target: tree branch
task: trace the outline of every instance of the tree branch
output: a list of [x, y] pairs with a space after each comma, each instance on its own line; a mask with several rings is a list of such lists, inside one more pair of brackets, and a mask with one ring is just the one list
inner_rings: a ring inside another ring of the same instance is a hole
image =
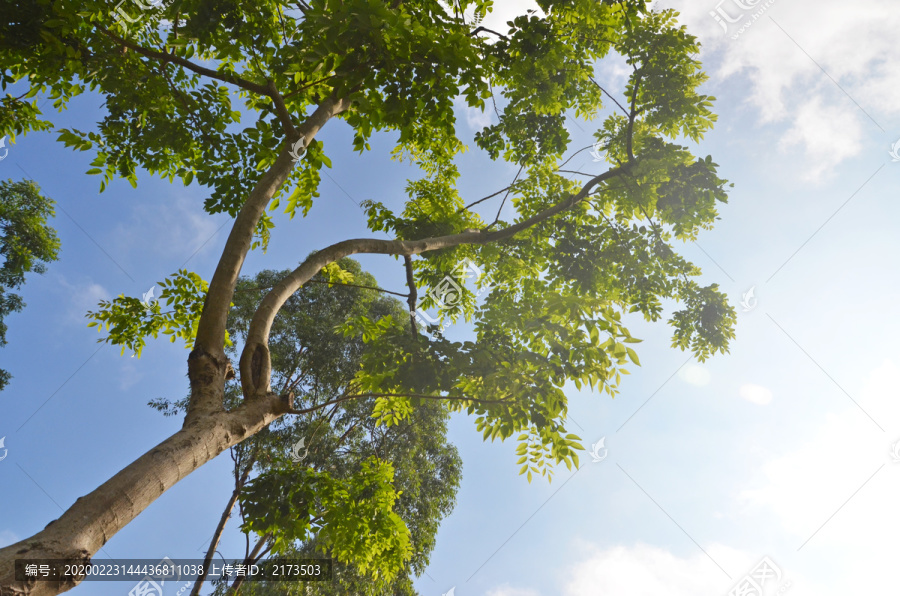
[[413, 339], [418, 338], [418, 330], [416, 324], [416, 318], [415, 316], [417, 304], [417, 289], [415, 283], [412, 266], [411, 258], [408, 256], [404, 256], [404, 261], [406, 273], [407, 283], [409, 290], [408, 298], [407, 302], [409, 307], [410, 329]]
[[482, 404], [506, 404], [510, 403], [508, 398], [499, 400], [485, 400], [460, 396], [438, 396], [422, 394], [406, 393], [361, 393], [363, 394], [345, 395], [309, 408], [288, 411], [287, 414], [306, 414], [323, 408], [331, 405], [354, 399], [378, 397], [404, 397], [436, 400], [467, 401]]
[[507, 36], [495, 31], [482, 26], [480, 26], [475, 29], [469, 34], [470, 37], [474, 36], [483, 31], [493, 34], [503, 39], [508, 41], [509, 39]]
[[629, 115], [627, 131], [626, 135], [627, 151], [629, 162], [633, 162], [635, 159], [633, 153], [633, 128], [636, 117], [638, 113], [636, 109], [636, 102], [643, 73], [644, 72], [639, 72], [635, 80], [631, 104], [631, 111]]
[[[242, 207], [237, 216], [210, 284], [198, 326], [194, 352], [205, 352], [217, 359], [225, 360], [224, 343], [227, 317], [236, 284], [245, 258], [250, 248], [255, 228], [276, 191], [284, 184], [294, 165], [289, 144], [285, 144], [275, 162], [262, 176]], [[349, 100], [331, 96], [321, 103], [296, 132], [310, 141], [329, 119], [349, 108]], [[241, 365], [242, 383], [245, 399], [251, 399], [258, 394], [257, 378], [250, 367]], [[190, 403], [188, 411], [188, 418], [193, 412], [218, 411], [224, 406], [220, 403]], [[265, 371], [264, 376], [266, 380], [262, 390], [268, 392], [269, 371]], [[264, 359], [267, 364], [269, 360], [267, 352]]]
[[232, 513], [235, 504], [253, 466], [255, 455], [254, 453], [240, 477], [236, 477], [236, 481], [235, 488], [223, 512], [208, 549], [201, 572], [197, 579], [189, 596], [199, 596], [200, 590], [208, 574], [208, 571], [225, 526]]
[[293, 124], [290, 113], [287, 109], [283, 98], [272, 80], [267, 81], [268, 96], [272, 99], [276, 113], [284, 128], [290, 142], [296, 141], [300, 136]]
[[343, 286], [377, 291], [401, 297], [406, 298], [410, 295], [388, 290], [374, 286], [367, 286], [338, 282], [333, 282], [325, 280], [310, 279], [305, 283], [314, 283], [327, 284], [330, 286]]
[[456, 212], [457, 214], [469, 209], [474, 206], [501, 194], [511, 188], [508, 186], [494, 193], [467, 205]]
[[141, 55], [166, 63], [171, 62], [179, 65], [195, 73], [228, 83], [249, 91], [269, 96], [269, 88], [234, 75], [227, 75], [211, 69], [203, 67], [173, 54], [149, 49], [116, 35], [98, 23], [94, 23], [94, 27], [118, 44], [132, 50]]
[[504, 196], [495, 218], [493, 222], [484, 229], [489, 229], [495, 225], [499, 222], [499, 218], [506, 201], [512, 189], [512, 187], [516, 182], [521, 174], [524, 168], [524, 164], [520, 166], [520, 167], [513, 181]]
[[[288, 298], [325, 266], [344, 257], [356, 254], [382, 254], [408, 256], [466, 244], [486, 244], [513, 237], [516, 233], [530, 228], [572, 207], [585, 199], [596, 185], [626, 172], [630, 166], [624, 165], [609, 170], [587, 181], [578, 193], [535, 215], [503, 229], [492, 232], [482, 231], [469, 231], [457, 234], [418, 240], [385, 240], [369, 238], [345, 240], [325, 248], [311, 255], [289, 275], [271, 289], [260, 304], [250, 323], [240, 363], [242, 384], [253, 378], [253, 385], [244, 389], [246, 395], [252, 395], [268, 387], [270, 368], [267, 344], [270, 330], [275, 317]], [[258, 375], [254, 377], [254, 358], [264, 358], [266, 362], [257, 368]]]
[[597, 82], [593, 77], [589, 76], [589, 80], [603, 93], [605, 94], [616, 103], [617, 106], [622, 110], [626, 117], [628, 117], [629, 113], [621, 104], [619, 101], [610, 94], [601, 86]]

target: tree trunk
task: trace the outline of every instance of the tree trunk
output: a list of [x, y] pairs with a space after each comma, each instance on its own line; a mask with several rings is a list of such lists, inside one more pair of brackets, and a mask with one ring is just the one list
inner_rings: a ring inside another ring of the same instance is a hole
[[[127, 466], [93, 492], [80, 498], [61, 516], [33, 536], [0, 550], [0, 595], [5, 596], [50, 596], [69, 590], [81, 581], [75, 580], [56, 582], [34, 581], [15, 582], [15, 560], [40, 558], [89, 560], [113, 535], [128, 524], [167, 490], [189, 474], [227, 449], [253, 435], [292, 408], [290, 400], [270, 394], [246, 403], [231, 412], [222, 411], [198, 418]], [[221, 379], [215, 384], [223, 388], [225, 382]], [[209, 391], [210, 387], [199, 389]]]

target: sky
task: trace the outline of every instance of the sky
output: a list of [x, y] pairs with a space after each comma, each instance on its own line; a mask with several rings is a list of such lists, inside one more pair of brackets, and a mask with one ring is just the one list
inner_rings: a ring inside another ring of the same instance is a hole
[[[692, 150], [719, 163], [719, 175], [735, 184], [715, 228], [678, 249], [726, 292], [740, 315], [730, 352], [701, 364], [670, 345], [671, 327], [629, 319], [643, 365], [626, 378], [616, 399], [570, 386], [570, 429], [598, 449], [583, 454], [578, 470], [560, 469], [551, 484], [518, 476], [514, 443], [485, 442], [465, 414], [452, 417], [449, 436], [465, 462], [455, 511], [443, 522], [427, 573], [415, 582], [422, 596], [575, 596], [726, 595], [760, 577], [767, 595], [895, 594], [900, 479], [900, 354], [900, 323], [891, 306], [898, 294], [900, 158], [889, 153], [900, 138], [900, 74], [895, 61], [900, 15], [888, 0], [681, 1], [655, 3], [681, 11], [680, 21], [704, 44], [699, 57], [710, 78], [702, 90], [716, 97], [717, 125]], [[0, 546], [24, 539], [181, 426], [145, 405], [157, 397], [180, 398], [186, 393], [186, 349], [161, 340], [149, 343], [139, 360], [99, 343], [83, 317], [99, 300], [139, 295], [179, 268], [189, 268], [209, 280], [231, 219], [202, 212], [203, 189], [174, 185], [143, 175], [137, 189], [120, 180], [98, 195], [98, 178], [84, 175], [92, 156], [63, 148], [51, 133], [17, 138], [0, 164], [0, 179], [32, 177], [59, 206], [54, 224], [62, 242], [61, 258], [42, 276], [31, 276], [23, 291], [27, 309], [9, 318], [8, 346], [0, 350], [1, 365], [15, 376], [0, 398], [0, 433], [7, 453], [0, 452]], [[370, 235], [358, 203], [368, 198], [399, 205], [411, 167], [386, 159], [395, 137], [377, 136], [365, 157], [352, 152], [348, 129], [335, 122], [320, 133], [335, 167], [323, 178], [320, 197], [305, 220], [278, 219], [269, 252], [250, 254], [243, 273], [293, 266], [309, 252], [339, 239]], [[231, 461], [225, 453], [176, 485], [104, 546], [98, 558], [201, 558], [232, 488]], [[459, 133], [471, 150], [460, 158], [462, 197], [475, 199], [506, 184], [516, 173], [509, 165], [491, 163], [470, 139], [492, 117], [458, 105]], [[98, 118], [101, 99], [84, 95], [57, 117], [57, 126], [87, 129]], [[385, 288], [403, 290], [403, 270], [391, 258], [367, 256], [360, 259]], [[484, 25], [495, 28], [532, 4], [500, 0]], [[598, 79], [620, 88], [626, 76], [621, 60], [598, 63]], [[127, 594], [126, 583], [82, 583], [71, 594]], [[591, 144], [592, 125], [569, 118], [573, 148]], [[233, 557], [243, 552], [243, 539], [232, 522], [219, 550]], [[451, 339], [470, 337], [471, 329], [460, 323], [447, 330]]]

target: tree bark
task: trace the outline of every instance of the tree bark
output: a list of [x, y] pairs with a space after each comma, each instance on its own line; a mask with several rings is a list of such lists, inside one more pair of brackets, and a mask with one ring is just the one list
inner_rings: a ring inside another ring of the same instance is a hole
[[130, 522], [167, 490], [189, 474], [227, 449], [253, 435], [291, 409], [290, 400], [271, 394], [246, 403], [236, 410], [213, 414], [185, 427], [143, 455], [89, 494], [81, 497], [61, 516], [35, 535], [0, 550], [0, 593], [4, 596], [52, 596], [68, 590], [81, 583], [79, 579], [57, 582], [15, 581], [15, 560], [40, 558], [89, 560], [109, 539]]

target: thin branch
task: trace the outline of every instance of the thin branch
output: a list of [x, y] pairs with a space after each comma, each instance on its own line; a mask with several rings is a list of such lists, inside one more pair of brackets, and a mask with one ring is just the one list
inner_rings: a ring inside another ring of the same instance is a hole
[[496, 102], [494, 94], [493, 87], [491, 80], [488, 77], [488, 82], [491, 93], [491, 98], [495, 113], [498, 118], [498, 122], [501, 118]]
[[[253, 551], [246, 556], [244, 560], [244, 565], [250, 565], [256, 562], [262, 555], [260, 552], [263, 546], [269, 542], [272, 537], [272, 533], [267, 533], [260, 539], [254, 547]], [[247, 576], [238, 576], [232, 584], [227, 593], [229, 595], [235, 595], [239, 593], [238, 590], [245, 580]], [[268, 548], [265, 552], [268, 552]]]
[[283, 96], [284, 100], [290, 98], [306, 89], [322, 82], [324, 82], [336, 76], [336, 74], [330, 75], [304, 85], [297, 89]]
[[474, 36], [483, 31], [493, 34], [503, 39], [508, 41], [509, 39], [507, 36], [495, 31], [482, 26], [480, 26], [475, 29], [469, 34], [470, 37]]
[[319, 410], [330, 405], [336, 404], [353, 399], [359, 399], [385, 397], [403, 397], [438, 400], [461, 401], [471, 402], [479, 404], [509, 404], [509, 398], [498, 400], [485, 400], [460, 396], [438, 396], [421, 394], [403, 393], [361, 393], [363, 394], [345, 395], [330, 401], [309, 408], [298, 410], [290, 410], [286, 413], [293, 414], [304, 414]]
[[313, 283], [328, 284], [329, 286], [336, 285], [372, 290], [394, 295], [401, 297], [406, 298], [410, 295], [384, 289], [379, 287], [367, 286], [338, 282], [333, 282], [325, 280], [319, 280], [311, 279], [305, 283]]
[[224, 74], [218, 71], [203, 67], [188, 60], [175, 55], [146, 48], [116, 35], [95, 21], [94, 26], [113, 41], [142, 55], [166, 63], [171, 62], [179, 65], [195, 73], [231, 84], [243, 89], [263, 95], [269, 95], [269, 91], [266, 87], [234, 75]]
[[415, 283], [411, 259], [410, 256], [404, 256], [404, 262], [409, 293], [407, 302], [409, 307], [410, 327], [410, 331], [414, 339], [418, 339], [418, 330], [416, 324], [417, 289]]
[[255, 451], [240, 477], [236, 477], [235, 488], [223, 512], [212, 539], [203, 564], [201, 572], [198, 577], [191, 592], [190, 596], [198, 596], [201, 588], [208, 574], [208, 571], [220, 539], [226, 524], [232, 513], [234, 506], [247, 479], [252, 468], [255, 457]]
[[564, 166], [576, 156], [580, 153], [586, 150], [592, 149], [594, 145], [589, 145], [580, 149], [574, 153], [559, 166], [560, 168]]
[[359, 421], [354, 422], [352, 426], [344, 432], [337, 442], [335, 449], [335, 453], [343, 442], [356, 427], [359, 423]]
[[561, 169], [556, 171], [563, 173], [570, 173], [585, 176], [591, 177], [595, 175], [596, 174], [586, 173], [582, 172], [573, 170], [563, 170]]
[[508, 186], [496, 192], [481, 199], [477, 200], [470, 204], [460, 209], [456, 212], [457, 214], [469, 209], [474, 206], [501, 194], [502, 193], [509, 190], [511, 188]]
[[589, 80], [599, 89], [611, 99], [615, 102], [617, 106], [621, 109], [626, 117], [628, 117], [629, 113], [621, 104], [618, 100], [609, 93], [601, 86], [597, 82], [592, 76], [588, 76]]
[[287, 109], [283, 98], [272, 80], [267, 81], [268, 96], [272, 99], [275, 109], [276, 114], [281, 122], [289, 141], [292, 142], [296, 141], [300, 136], [293, 123], [290, 113]]
[[631, 105], [631, 111], [629, 118], [626, 139], [629, 162], [633, 162], [635, 159], [633, 153], [633, 128], [636, 117], [638, 113], [635, 106], [639, 90], [639, 86], [644, 72], [640, 72], [637, 76], [634, 84]]
[[497, 212], [497, 214], [493, 222], [484, 229], [488, 230], [499, 222], [499, 218], [506, 201], [511, 191], [511, 187], [515, 184], [522, 172], [524, 168], [524, 164], [520, 166], [520, 167], [513, 181], [509, 187], [505, 195]]

